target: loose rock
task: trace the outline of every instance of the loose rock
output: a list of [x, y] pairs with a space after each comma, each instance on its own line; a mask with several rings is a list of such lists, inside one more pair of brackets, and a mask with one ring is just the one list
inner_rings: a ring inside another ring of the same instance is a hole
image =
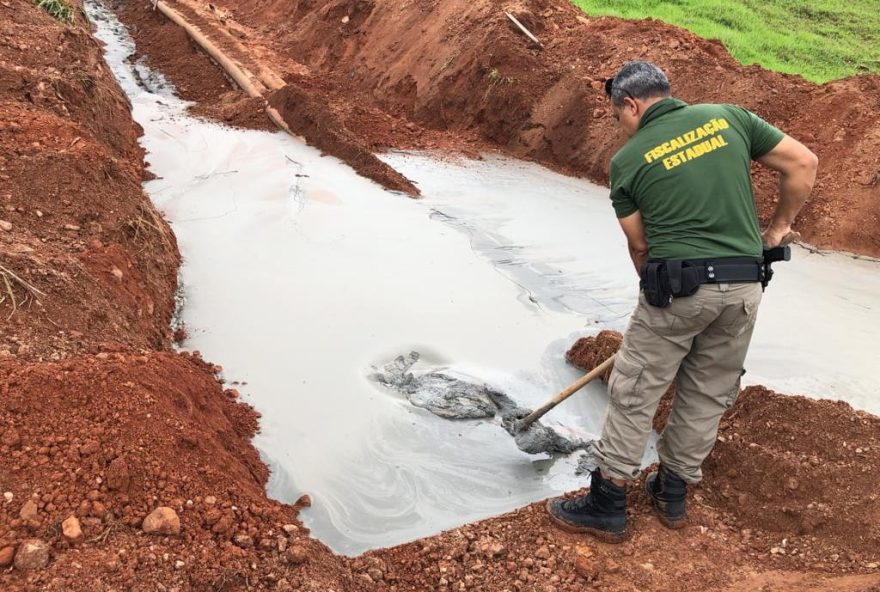
[[36, 539], [28, 539], [20, 543], [18, 550], [15, 555], [14, 564], [16, 569], [23, 570], [31, 570], [40, 569], [46, 566], [49, 560], [49, 546], [43, 541]]
[[580, 576], [589, 581], [594, 579], [598, 576], [599, 570], [594, 554], [590, 548], [584, 545], [580, 545], [575, 548], [574, 564], [575, 570]]
[[158, 507], [149, 514], [144, 520], [142, 526], [143, 531], [148, 534], [171, 535], [176, 535], [180, 533], [180, 521], [178, 515], [172, 508], [166, 507]]
[[15, 547], [11, 546], [7, 546], [0, 549], [0, 568], [4, 568], [10, 566], [13, 562], [15, 554]]
[[81, 540], [83, 536], [80, 523], [76, 516], [72, 515], [62, 522], [62, 530], [64, 538], [71, 542], [77, 542]]
[[118, 457], [110, 463], [107, 472], [107, 485], [109, 489], [114, 490], [126, 491], [129, 487], [130, 483], [130, 475], [128, 466], [124, 459]]
[[22, 507], [19, 513], [20, 517], [24, 520], [29, 520], [37, 516], [39, 510], [37, 504], [32, 500], [28, 500]]
[[310, 557], [308, 551], [303, 545], [294, 545], [287, 550], [285, 556], [289, 564], [296, 565], [300, 565], [306, 563]]

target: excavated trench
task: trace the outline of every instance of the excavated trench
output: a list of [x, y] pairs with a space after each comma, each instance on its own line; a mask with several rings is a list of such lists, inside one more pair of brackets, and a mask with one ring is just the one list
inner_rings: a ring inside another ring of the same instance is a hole
[[[637, 283], [603, 188], [510, 159], [440, 160], [429, 154], [389, 153], [381, 158], [417, 184], [424, 198], [417, 201], [402, 198], [357, 175], [345, 165], [284, 134], [236, 130], [192, 118], [160, 75], [130, 61], [133, 43], [111, 13], [91, 2], [88, 7], [112, 69], [131, 101], [154, 180], [145, 184], [148, 193], [173, 226], [185, 261], [181, 273], [185, 302], [181, 313], [190, 334], [184, 346], [223, 366], [225, 378], [264, 416], [255, 442], [272, 471], [268, 494], [289, 502], [308, 492], [314, 505], [301, 516], [315, 535], [339, 553], [352, 554], [421, 537], [584, 485], [575, 474], [577, 455], [532, 457], [519, 450], [496, 418], [449, 422], [411, 405], [400, 391], [381, 387], [370, 376], [398, 355], [418, 351], [417, 376], [441, 373], [465, 384], [485, 386], [532, 408], [578, 377], [562, 355], [575, 338], [608, 328], [622, 330], [635, 301]], [[880, 267], [876, 262], [797, 249], [794, 262], [781, 266], [763, 305], [745, 378], [781, 391], [837, 397], [874, 413], [880, 412], [871, 370], [877, 351], [872, 333], [880, 323]], [[598, 432], [606, 399], [603, 387], [592, 385], [553, 411], [545, 423], [572, 439], [588, 439]]]

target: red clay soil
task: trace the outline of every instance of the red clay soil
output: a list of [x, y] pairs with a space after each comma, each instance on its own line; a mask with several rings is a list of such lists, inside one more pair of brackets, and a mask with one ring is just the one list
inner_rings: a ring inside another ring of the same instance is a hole
[[[4, 571], [0, 576], [2, 590], [156, 590], [158, 584], [185, 590], [242, 589], [247, 582], [276, 585], [281, 569], [291, 586], [307, 581], [338, 587], [339, 563], [324, 546], [310, 539], [296, 521], [296, 508], [265, 499], [264, 487], [269, 472], [249, 442], [257, 427], [257, 413], [234, 400], [234, 392], [223, 390], [213, 376], [214, 368], [193, 357], [168, 353], [116, 354], [68, 358], [61, 362], [28, 363], [9, 361], [0, 363], [0, 387], [4, 405], [0, 413], [0, 487], [9, 500], [0, 506], [0, 560], [6, 547], [33, 538], [50, 543], [52, 558], [44, 569]], [[179, 535], [147, 535], [140, 529], [145, 517], [157, 507], [172, 508], [180, 519]], [[72, 541], [62, 534], [61, 523], [73, 514], [81, 524], [82, 538]]]
[[136, 140], [142, 131], [130, 117], [130, 106], [103, 61], [101, 50], [83, 26], [65, 28], [28, 3], [18, 0], [0, 5], [0, 242], [0, 354], [35, 359], [56, 358], [67, 353], [98, 351], [120, 347], [146, 348], [165, 347], [171, 342], [169, 323], [174, 307], [173, 297], [179, 256], [173, 234], [142, 193], [143, 152]]
[[[317, 3], [304, 0], [226, 0], [208, 5], [194, 0], [168, 0], [172, 6], [190, 16], [200, 12], [200, 28], [215, 40], [234, 38], [236, 45], [248, 47], [250, 59], [270, 65], [300, 91], [317, 93], [343, 126], [368, 148], [497, 148], [517, 157], [527, 158], [606, 184], [608, 160], [624, 139], [612, 120], [601, 82], [629, 59], [650, 59], [668, 71], [676, 95], [691, 102], [732, 102], [748, 107], [810, 146], [820, 156], [820, 175], [813, 197], [796, 226], [808, 241], [820, 246], [880, 257], [880, 116], [880, 76], [858, 76], [822, 85], [735, 62], [720, 44], [657, 21], [627, 21], [611, 18], [588, 18], [566, 0], [526, 0], [506, 2], [491, 0], [408, 1], [338, 0]], [[774, 175], [756, 166], [755, 184], [760, 217], [766, 222], [775, 205]], [[534, 47], [501, 12], [509, 9], [543, 42], [544, 50]], [[147, 5], [141, 0], [126, 2], [133, 12]], [[287, 121], [296, 124], [299, 114], [291, 113]]]
[[[170, 328], [179, 259], [173, 235], [140, 189], [144, 159], [127, 106], [80, 17], [74, 27], [63, 27], [27, 0], [0, 0], [0, 266], [0, 564], [0, 589], [14, 591], [178, 590], [389, 591], [461, 590], [535, 592], [694, 590], [790, 592], [803, 590], [880, 591], [880, 514], [876, 490], [880, 420], [839, 403], [780, 396], [760, 388], [747, 389], [724, 419], [718, 444], [706, 465], [706, 480], [689, 494], [690, 526], [669, 532], [655, 520], [638, 485], [630, 494], [632, 538], [617, 547], [562, 532], [550, 525], [541, 503], [415, 542], [349, 559], [335, 556], [295, 519], [299, 507], [267, 500], [264, 488], [268, 472], [250, 441], [258, 426], [258, 415], [221, 385], [217, 368], [192, 355], [172, 353]], [[590, 365], [616, 349], [617, 339], [608, 335], [582, 343], [569, 361]], [[402, 136], [427, 144], [444, 138], [403, 123], [383, 137], [390, 142]], [[367, 105], [345, 124], [371, 117], [379, 129], [393, 117]], [[240, 96], [215, 77], [212, 88], [230, 105], [243, 105]], [[357, 3], [348, 14], [353, 32], [365, 22]], [[291, 11], [290, 28], [310, 12]], [[207, 92], [198, 84], [190, 92]]]
[[[264, 487], [268, 472], [249, 440], [257, 428], [257, 414], [222, 388], [211, 365], [169, 351], [179, 257], [174, 236], [141, 189], [144, 172], [139, 127], [131, 120], [129, 104], [104, 63], [100, 48], [79, 15], [75, 26], [64, 27], [27, 0], [0, 1], [0, 493], [0, 588], [4, 590], [73, 590], [242, 589], [249, 583], [291, 589], [305, 583], [316, 589], [341, 588], [338, 560], [297, 525], [295, 507], [266, 500]], [[145, 516], [159, 505], [175, 509], [181, 524], [179, 536], [146, 535], [141, 527]], [[74, 516], [82, 533], [70, 539], [61, 524]]]

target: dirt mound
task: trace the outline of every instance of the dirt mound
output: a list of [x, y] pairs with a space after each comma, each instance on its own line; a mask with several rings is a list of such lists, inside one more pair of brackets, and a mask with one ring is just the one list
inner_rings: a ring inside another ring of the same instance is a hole
[[880, 548], [880, 499], [875, 475], [880, 474], [880, 418], [854, 410], [846, 403], [779, 395], [761, 387], [750, 387], [743, 391], [734, 407], [722, 420], [718, 442], [706, 465], [705, 495], [710, 504], [737, 516], [739, 524], [778, 533], [780, 537], [791, 536], [790, 546], [796, 535], [799, 540], [824, 540], [841, 548], [841, 558], [876, 557]]
[[272, 95], [270, 104], [279, 110], [288, 126], [296, 133], [302, 134], [311, 145], [346, 162], [360, 174], [391, 190], [402, 192], [412, 196], [419, 196], [419, 191], [407, 178], [379, 159], [343, 126], [323, 100], [321, 95], [310, 92], [303, 86], [291, 82]]
[[[780, 395], [762, 387], [750, 387], [743, 390], [735, 404], [723, 417], [716, 446], [704, 466], [705, 479], [698, 490], [701, 501], [731, 516], [738, 527], [751, 530], [760, 530], [787, 540], [786, 546], [778, 547], [780, 553], [812, 555], [812, 560], [863, 562], [867, 556], [875, 561], [880, 547], [880, 498], [876, 491], [876, 480], [869, 476], [880, 472], [880, 418], [854, 410], [844, 402], [806, 399], [798, 396]], [[580, 339], [565, 353], [568, 362], [582, 368], [591, 368], [618, 349], [622, 338], [618, 332], [602, 331], [598, 335]], [[661, 431], [671, 408], [674, 391], [674, 383], [664, 395], [654, 420], [654, 429]]]
[[[820, 173], [814, 196], [797, 225], [807, 240], [821, 246], [880, 256], [877, 198], [880, 193], [880, 169], [875, 156], [880, 146], [880, 76], [859, 76], [819, 86], [794, 77], [736, 63], [719, 42], [707, 40], [655, 20], [625, 21], [612, 18], [588, 18], [566, 0], [525, 0], [501, 5], [491, 0], [438, 2], [335, 0], [328, 2], [226, 0], [207, 15], [205, 24], [217, 30], [217, 37], [231, 36], [295, 84], [321, 90], [337, 118], [367, 147], [391, 146], [420, 148], [455, 145], [492, 147], [605, 183], [609, 158], [624, 140], [613, 121], [601, 85], [626, 59], [652, 59], [668, 71], [677, 96], [692, 102], [732, 102], [748, 107], [809, 145], [820, 157]], [[769, 171], [757, 167], [755, 183], [760, 217], [766, 221], [774, 208], [775, 184]], [[536, 48], [505, 17], [502, 10], [509, 10], [543, 42], [544, 50]], [[194, 0], [176, 0], [172, 5], [194, 7]]]
[[178, 255], [173, 234], [142, 193], [143, 153], [136, 141], [141, 129], [131, 120], [128, 103], [103, 61], [101, 51], [83, 26], [65, 27], [40, 10], [18, 3], [2, 8], [0, 56], [0, 327], [0, 355], [38, 358], [59, 357], [68, 353], [129, 347], [163, 347], [170, 343], [169, 323], [173, 311]]
[[[46, 568], [28, 575], [0, 573], [0, 587], [7, 591], [18, 587], [45, 590], [94, 590], [101, 586], [130, 589], [155, 589], [158, 584], [205, 590], [237, 588], [249, 581], [275, 583], [270, 576], [282, 569], [290, 582], [312, 580], [335, 586], [340, 569], [332, 555], [298, 524], [294, 507], [267, 500], [263, 489], [269, 472], [250, 443], [259, 417], [251, 408], [235, 401], [235, 391], [224, 391], [214, 378], [215, 368], [194, 357], [167, 353], [116, 354], [69, 358], [61, 363], [0, 362], [0, 487], [9, 500], [0, 505], [0, 550], [34, 537], [50, 544], [52, 560]], [[158, 507], [172, 508], [180, 520], [179, 535], [144, 537], [141, 531], [145, 517]], [[81, 526], [82, 538], [73, 542], [63, 535], [59, 524], [74, 515]], [[74, 564], [90, 577], [68, 579]]]

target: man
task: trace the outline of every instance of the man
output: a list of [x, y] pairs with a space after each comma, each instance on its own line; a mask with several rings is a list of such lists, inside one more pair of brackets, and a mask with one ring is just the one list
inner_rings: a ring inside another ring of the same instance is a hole
[[[688, 104], [672, 97], [667, 76], [652, 63], [629, 61], [606, 86], [614, 116], [629, 138], [610, 163], [611, 202], [627, 239], [631, 259], [641, 278], [642, 292], [625, 334], [608, 383], [610, 403], [602, 434], [592, 450], [597, 465], [588, 494], [572, 500], [552, 499], [546, 505], [553, 521], [571, 531], [590, 533], [608, 542], [621, 542], [626, 536], [626, 486], [637, 477], [658, 402], [674, 378], [678, 382], [672, 410], [657, 445], [660, 467], [646, 479], [646, 490], [663, 525], [672, 528], [684, 527], [686, 487], [701, 480], [701, 465], [714, 445], [721, 415], [733, 404], [739, 392], [742, 368], [767, 277], [762, 248], [779, 246], [811, 192], [818, 162], [812, 151], [747, 110], [732, 105]], [[750, 177], [752, 159], [779, 172], [779, 202], [771, 222], [762, 234], [759, 228]]]

